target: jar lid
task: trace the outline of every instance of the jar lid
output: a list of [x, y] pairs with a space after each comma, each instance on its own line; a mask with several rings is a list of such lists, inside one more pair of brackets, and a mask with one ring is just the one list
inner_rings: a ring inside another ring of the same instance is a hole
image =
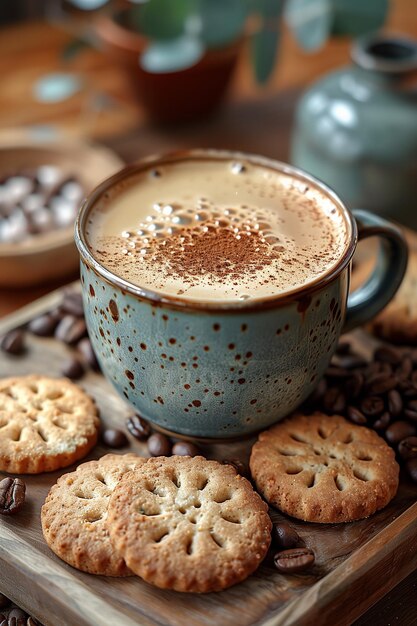
[[374, 35], [363, 37], [355, 41], [351, 49], [351, 57], [355, 64], [364, 69], [394, 75], [403, 74], [408, 72], [417, 70], [417, 40], [399, 35], [381, 34]]

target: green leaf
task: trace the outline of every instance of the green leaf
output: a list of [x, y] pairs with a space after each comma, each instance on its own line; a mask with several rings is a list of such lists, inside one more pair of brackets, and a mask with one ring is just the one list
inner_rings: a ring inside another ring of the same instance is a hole
[[243, 0], [200, 0], [197, 9], [198, 15], [201, 22], [201, 31], [200, 35], [202, 39], [208, 47], [220, 47], [235, 40], [242, 34], [248, 13], [248, 4]]
[[195, 11], [196, 4], [196, 0], [148, 0], [140, 5], [133, 6], [129, 9], [128, 14], [129, 23], [133, 29], [147, 36], [152, 39], [161, 40], [173, 39], [179, 37], [184, 34], [187, 20]]
[[277, 54], [280, 36], [279, 31], [269, 30], [263, 30], [253, 35], [251, 43], [252, 47], [252, 60], [255, 77], [257, 82], [261, 84], [266, 83], [273, 71]]
[[141, 55], [139, 61], [142, 68], [151, 73], [169, 73], [184, 70], [196, 64], [203, 56], [205, 49], [200, 40], [190, 36], [183, 36], [176, 39], [159, 41], [152, 41]]
[[332, 33], [336, 35], [345, 35], [358, 36], [378, 29], [383, 26], [389, 10], [389, 0], [333, 0], [334, 20], [333, 19]]
[[[325, 43], [331, 31], [333, 17], [331, 0], [287, 0], [284, 13], [285, 20], [292, 31], [299, 44], [306, 50], [311, 51], [318, 49]], [[361, 0], [365, 3], [368, 0]]]

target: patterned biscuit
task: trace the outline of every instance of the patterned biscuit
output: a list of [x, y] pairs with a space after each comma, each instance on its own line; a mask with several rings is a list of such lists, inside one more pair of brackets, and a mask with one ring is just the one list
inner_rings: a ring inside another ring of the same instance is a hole
[[111, 540], [130, 568], [145, 580], [161, 588], [168, 588], [184, 592], [203, 592], [219, 591], [243, 580], [257, 568], [267, 552], [270, 542], [271, 522], [265, 504], [246, 479], [237, 474], [233, 467], [199, 457], [174, 457], [153, 457], [137, 470], [126, 474], [115, 489], [110, 500], [107, 523]]
[[54, 553], [63, 560], [77, 569], [94, 574], [113, 576], [127, 576], [132, 574], [121, 557], [116, 553], [110, 541], [105, 524], [109, 499], [114, 488], [123, 474], [141, 465], [146, 460], [133, 454], [120, 455], [109, 454], [96, 461], [91, 461], [78, 466], [76, 471], [63, 475], [51, 489], [42, 508], [41, 515], [42, 528], [45, 540]]
[[369, 326], [370, 331], [378, 337], [396, 344], [417, 345], [417, 251], [410, 251], [409, 260], [405, 276], [403, 282], [394, 298], [382, 312], [373, 319]]
[[16, 474], [25, 473], [39, 473], [51, 471], [67, 466], [84, 457], [97, 442], [99, 419], [97, 415], [97, 409], [92, 399], [67, 379], [56, 379], [38, 375], [29, 376], [10, 378], [0, 380], [0, 470]]
[[395, 495], [398, 487], [399, 471], [394, 452], [373, 430], [351, 424], [341, 416], [328, 416], [317, 412], [308, 416], [298, 413], [260, 434], [252, 449], [250, 461], [251, 472], [259, 490], [270, 503], [289, 515], [305, 521], [329, 523], [351, 521], [367, 517], [385, 506]]

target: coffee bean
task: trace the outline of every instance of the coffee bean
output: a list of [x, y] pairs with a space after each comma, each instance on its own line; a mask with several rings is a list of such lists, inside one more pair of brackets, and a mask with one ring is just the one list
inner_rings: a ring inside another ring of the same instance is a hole
[[344, 368], [339, 367], [335, 365], [331, 366], [329, 366], [326, 371], [326, 376], [330, 378], [342, 379], [349, 378], [351, 375], [351, 371]]
[[177, 441], [174, 445], [172, 449], [172, 454], [182, 456], [189, 456], [193, 457], [199, 455], [200, 453], [199, 449], [196, 445], [191, 442], [181, 441]]
[[3, 622], [1, 622], [0, 626], [27, 626], [27, 621], [26, 617], [17, 618], [8, 616], [10, 617], [6, 618]]
[[5, 594], [0, 593], [0, 609], [6, 608], [7, 607], [11, 604], [11, 600], [4, 595]]
[[147, 442], [148, 451], [153, 457], [160, 456], [171, 456], [171, 443], [165, 435], [161, 433], [153, 433], [149, 438]]
[[20, 329], [16, 329], [9, 332], [2, 338], [0, 346], [3, 351], [9, 354], [16, 355], [22, 355], [25, 351], [25, 336], [24, 332]]
[[413, 422], [417, 422], [417, 411], [409, 409], [405, 409], [404, 412], [404, 416], [408, 419]]
[[63, 297], [61, 304], [61, 310], [67, 313], [76, 317], [83, 318], [84, 314], [83, 302], [81, 293], [75, 292], [66, 292]]
[[128, 445], [128, 440], [124, 432], [118, 429], [105, 429], [102, 434], [102, 439], [105, 445], [109, 447], [117, 449], [124, 447]]
[[147, 440], [151, 433], [151, 428], [149, 424], [145, 419], [138, 415], [133, 415], [127, 419], [126, 424], [128, 430], [132, 436], [141, 441]]
[[414, 411], [417, 411], [417, 400], [411, 400], [407, 401], [407, 409]]
[[407, 461], [406, 466], [407, 471], [410, 477], [413, 481], [413, 482], [417, 483], [417, 458], [412, 458]]
[[86, 335], [87, 331], [85, 321], [82, 319], [77, 318], [71, 315], [66, 315], [58, 324], [55, 333], [55, 337], [59, 340], [71, 345], [76, 343]]
[[374, 379], [370, 384], [368, 380], [368, 389], [371, 394], [382, 394], [394, 389], [397, 385], [397, 381], [396, 377], [392, 374], [388, 375], [385, 373], [380, 373], [377, 377], [376, 375]]
[[374, 355], [374, 359], [378, 361], [383, 361], [395, 365], [400, 364], [402, 356], [400, 351], [390, 346], [381, 346], [375, 350]]
[[367, 420], [365, 416], [360, 410], [355, 407], [351, 406], [350, 405], [347, 409], [347, 415], [350, 420], [354, 423], [359, 425], [363, 425], [367, 423]]
[[403, 402], [400, 393], [395, 389], [391, 389], [388, 394], [388, 407], [390, 414], [394, 417], [398, 417], [401, 413], [403, 409]]
[[17, 607], [12, 609], [9, 613], [8, 618], [14, 618], [18, 620], [20, 619], [24, 619], [25, 621], [25, 626], [26, 626], [26, 621], [29, 616], [28, 615], [25, 611]]
[[406, 460], [413, 458], [417, 458], [417, 437], [412, 436], [400, 441], [398, 447], [398, 451], [401, 457]]
[[368, 417], [375, 417], [380, 415], [384, 410], [384, 403], [381, 397], [375, 396], [368, 396], [361, 401], [360, 407], [363, 414]]
[[364, 376], [359, 372], [354, 372], [352, 377], [347, 381], [345, 387], [346, 393], [346, 397], [352, 399], [356, 399], [361, 393], [364, 382]]
[[398, 380], [405, 380], [409, 378], [412, 373], [413, 368], [413, 364], [412, 363], [411, 358], [406, 356], [402, 359], [401, 364], [397, 368], [395, 372], [396, 376], [397, 376]]
[[387, 441], [393, 445], [397, 444], [404, 439], [412, 436], [416, 435], [417, 431], [417, 427], [403, 420], [392, 423], [386, 430], [385, 434]]
[[303, 547], [304, 548], [295, 548], [282, 551], [277, 553], [274, 558], [274, 562], [276, 567], [281, 573], [288, 574], [298, 573], [312, 566], [315, 560], [314, 552], [311, 549]]
[[408, 381], [405, 389], [401, 387], [401, 383], [399, 386], [400, 389], [402, 389], [402, 394], [407, 401], [413, 399], [417, 398], [417, 385], [414, 384]]
[[387, 428], [391, 421], [391, 416], [388, 412], [384, 412], [373, 424], [373, 428], [380, 431], [384, 430]]
[[81, 354], [87, 363], [93, 370], [97, 371], [101, 370], [99, 365], [93, 348], [90, 339], [86, 337], [82, 339], [77, 343], [77, 349]]
[[222, 461], [223, 464], [232, 466], [235, 469], [236, 473], [241, 475], [242, 476], [246, 476], [248, 472], [246, 467], [244, 463], [238, 459], [226, 459]]
[[340, 414], [344, 412], [346, 408], [346, 398], [344, 393], [340, 392], [336, 398], [333, 405], [333, 411], [336, 413]]
[[34, 334], [40, 336], [45, 337], [53, 335], [59, 321], [49, 314], [45, 314], [32, 320], [31, 321], [28, 326], [29, 331]]
[[301, 540], [296, 530], [286, 522], [273, 524], [272, 534], [272, 538], [274, 545], [278, 548], [285, 549], [294, 548], [299, 544]]
[[0, 514], [7, 515], [14, 514], [20, 510], [24, 503], [26, 486], [22, 479], [7, 477], [0, 481]]
[[73, 380], [77, 380], [81, 378], [84, 374], [84, 367], [78, 358], [72, 357], [63, 362], [61, 367], [61, 371], [62, 375], [67, 377]]
[[29, 616], [29, 617], [27, 620], [26, 626], [42, 626], [39, 621], [34, 618], [33, 616]]
[[323, 404], [324, 408], [327, 412], [332, 413], [334, 412], [334, 406], [338, 398], [340, 392], [338, 388], [336, 387], [330, 387], [326, 392], [324, 395], [323, 400]]

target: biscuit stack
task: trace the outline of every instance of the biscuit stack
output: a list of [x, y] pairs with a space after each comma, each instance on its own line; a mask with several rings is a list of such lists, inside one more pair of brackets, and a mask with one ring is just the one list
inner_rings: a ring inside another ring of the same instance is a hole
[[158, 587], [185, 592], [209, 592], [224, 589], [243, 580], [256, 569], [266, 554], [270, 544], [271, 523], [267, 506], [246, 479], [237, 474], [233, 467], [199, 457], [158, 457], [145, 460], [130, 454], [122, 456], [109, 454], [99, 460], [80, 465], [75, 472], [62, 476], [49, 492], [41, 513], [43, 533], [48, 544], [59, 557], [74, 567], [91, 573], [115, 576], [135, 574]]

